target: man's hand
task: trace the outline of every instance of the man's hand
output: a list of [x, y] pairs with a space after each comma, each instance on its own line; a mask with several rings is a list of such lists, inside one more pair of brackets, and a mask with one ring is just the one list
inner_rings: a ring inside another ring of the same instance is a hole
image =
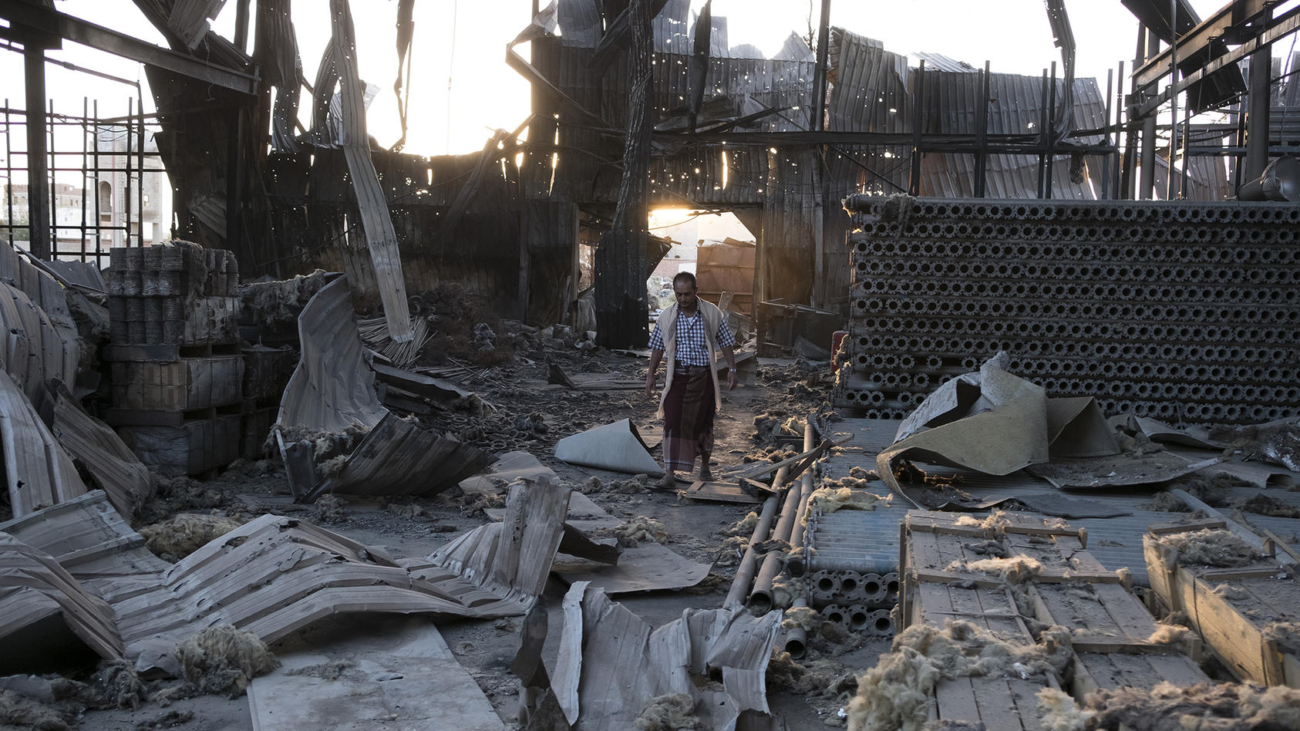
[[645, 395], [647, 399], [652, 399], [654, 398], [656, 383], [656, 375], [654, 371], [650, 371], [647, 375], [645, 389]]
[[735, 389], [737, 385], [737, 373], [733, 370], [729, 370], [727, 379], [728, 389], [729, 391]]

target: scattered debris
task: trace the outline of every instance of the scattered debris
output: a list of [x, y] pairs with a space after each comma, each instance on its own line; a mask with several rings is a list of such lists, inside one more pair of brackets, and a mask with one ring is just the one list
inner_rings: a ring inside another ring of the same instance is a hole
[[1179, 498], [1171, 493], [1162, 491], [1154, 495], [1146, 507], [1153, 511], [1186, 513], [1192, 510]]
[[1125, 728], [1134, 731], [1170, 731], [1186, 729], [1213, 729], [1217, 731], [1260, 731], [1264, 729], [1296, 728], [1300, 720], [1300, 690], [1283, 687], [1260, 688], [1243, 684], [1199, 684], [1184, 689], [1164, 681], [1148, 692], [1134, 687], [1097, 691], [1087, 697], [1086, 708], [1095, 714], [1091, 722], [1095, 728]]
[[1040, 689], [1036, 695], [1038, 703], [1037, 707], [1041, 717], [1040, 721], [1044, 731], [1086, 731], [1089, 721], [1096, 713], [1079, 709], [1072, 697], [1057, 689], [1048, 687]]
[[237, 697], [243, 695], [252, 679], [277, 668], [280, 663], [256, 634], [227, 625], [218, 625], [206, 628], [175, 646], [175, 654], [185, 679], [196, 686], [200, 692]]
[[647, 703], [633, 724], [636, 731], [704, 731], [708, 728], [695, 713], [695, 701], [691, 696], [679, 693], [654, 697]]
[[865, 490], [846, 487], [822, 487], [812, 493], [807, 503], [808, 507], [801, 519], [806, 523], [813, 514], [830, 514], [842, 509], [865, 510], [875, 510], [882, 502], [886, 505], [890, 504], [892, 496], [881, 497]]
[[594, 535], [611, 535], [617, 538], [620, 546], [635, 548], [643, 541], [658, 543], [664, 542], [668, 535], [667, 530], [663, 524], [657, 520], [643, 516], [638, 515], [614, 529], [598, 529]]
[[37, 731], [71, 731], [76, 728], [73, 714], [60, 712], [45, 704], [8, 690], [0, 690], [0, 728], [11, 729], [31, 729]]
[[145, 538], [147, 547], [158, 556], [166, 560], [174, 562], [184, 558], [216, 538], [226, 534], [240, 526], [240, 522], [230, 518], [212, 515], [182, 513], [174, 516], [166, 521], [141, 528], [139, 532]]
[[316, 522], [328, 524], [341, 522], [347, 519], [343, 501], [338, 497], [332, 494], [326, 494], [317, 499], [313, 506], [313, 518]]
[[424, 508], [418, 504], [412, 503], [401, 503], [391, 502], [386, 505], [387, 512], [397, 517], [409, 520], [413, 520], [425, 514]]
[[858, 693], [848, 706], [848, 731], [872, 731], [883, 729], [919, 730], [925, 722], [930, 696], [939, 680], [955, 678], [1010, 675], [1027, 679], [1035, 677], [1060, 678], [1072, 657], [1068, 630], [1058, 627], [1043, 629], [1042, 642], [1051, 644], [1017, 645], [1004, 642], [968, 621], [952, 621], [942, 629], [916, 623], [895, 637], [892, 652], [881, 657], [877, 665], [859, 679]]
[[1226, 568], [1243, 566], [1256, 562], [1259, 557], [1254, 547], [1227, 530], [1201, 530], [1201, 531], [1177, 533], [1162, 536], [1157, 539], [1162, 545], [1177, 552], [1177, 560], [1186, 563]]

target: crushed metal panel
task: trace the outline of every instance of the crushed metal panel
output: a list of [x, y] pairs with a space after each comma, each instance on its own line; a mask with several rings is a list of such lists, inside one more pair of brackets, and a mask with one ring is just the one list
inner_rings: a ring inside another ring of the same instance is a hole
[[[734, 730], [743, 713], [770, 714], [765, 694], [764, 674], [780, 628], [781, 612], [770, 612], [757, 618], [744, 611], [686, 609], [680, 619], [654, 629], [625, 607], [611, 601], [604, 592], [579, 581], [571, 587], [563, 602], [564, 624], [554, 680], [556, 698], [575, 731], [596, 731], [629, 729], [648, 702], [658, 695], [684, 693], [696, 701], [697, 713], [707, 728], [723, 731]], [[723, 681], [723, 691], [701, 689], [692, 679], [704, 679], [720, 671]]]
[[153, 495], [155, 479], [145, 466], [110, 427], [86, 413], [63, 384], [59, 383], [55, 389], [53, 434], [72, 457], [82, 463], [98, 485], [106, 492], [115, 509], [124, 516], [132, 516], [141, 505]]
[[374, 373], [366, 364], [362, 345], [355, 323], [346, 276], [325, 286], [310, 300], [299, 318], [299, 334], [301, 345], [301, 358], [282, 398], [277, 424], [281, 428], [302, 427], [324, 431], [340, 432], [356, 422], [373, 427], [386, 415], [374, 388]]
[[44, 667], [57, 659], [50, 656], [53, 651], [51, 645], [67, 638], [58, 622], [103, 659], [115, 659], [123, 655], [123, 642], [114, 625], [114, 613], [108, 604], [86, 592], [52, 557], [5, 533], [0, 533], [0, 674], [30, 672], [33, 667]]
[[[533, 483], [517, 483], [511, 487], [503, 521], [482, 526], [460, 536], [428, 558], [431, 565], [458, 574], [481, 590], [497, 597], [500, 608], [475, 607], [480, 611], [525, 613], [544, 589], [550, 569], [564, 532], [563, 525], [572, 489], [553, 480], [543, 478]], [[431, 569], [420, 571], [413, 568], [412, 574], [418, 578], [433, 576]], [[518, 610], [507, 609], [512, 604], [517, 604]]]
[[271, 115], [271, 147], [276, 152], [295, 154], [299, 149], [293, 126], [297, 120], [301, 89], [300, 78], [302, 71], [295, 31], [290, 14], [291, 0], [260, 0], [256, 5], [254, 59], [259, 65], [263, 83], [275, 87], [276, 96]]
[[96, 490], [87, 494], [0, 525], [0, 530], [36, 549], [49, 554], [89, 592], [111, 603], [117, 602], [129, 594], [154, 587], [162, 573], [172, 566], [147, 550], [143, 537], [134, 531], [110, 503], [104, 491]]
[[404, 419], [390, 413], [376, 425], [350, 455], [339, 473], [324, 480], [314, 493], [365, 494], [397, 496], [404, 495], [426, 495], [442, 491], [475, 474], [493, 461], [490, 453], [449, 437], [441, 436], [420, 426], [414, 419]]
[[100, 269], [92, 262], [53, 260], [44, 262], [42, 264], [68, 283], [74, 286], [101, 293], [106, 292], [107, 288]]
[[[271, 673], [254, 679], [247, 690], [254, 731], [302, 731], [326, 728], [338, 731], [367, 731], [383, 724], [402, 728], [441, 728], [462, 731], [505, 731], [506, 727], [472, 676], [459, 663], [434, 625], [419, 618], [392, 618], [377, 622], [371, 618], [345, 618], [299, 632], [277, 644], [276, 655], [282, 665]], [[338, 678], [324, 682], [311, 670], [328, 666], [345, 668]]]
[[15, 518], [20, 518], [42, 508], [83, 495], [88, 491], [72, 461], [43, 422], [33, 406], [8, 373], [0, 371], [0, 450], [3, 454], [10, 504]]

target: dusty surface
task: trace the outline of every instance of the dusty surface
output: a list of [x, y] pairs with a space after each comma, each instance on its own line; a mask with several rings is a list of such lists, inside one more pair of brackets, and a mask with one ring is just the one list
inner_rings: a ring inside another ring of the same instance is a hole
[[[623, 595], [616, 598], [655, 627], [679, 618], [686, 608], [716, 608], [722, 603], [735, 571], [734, 544], [725, 547], [726, 529], [757, 506], [685, 501], [676, 494], [645, 490], [622, 475], [566, 465], [551, 457], [556, 440], [581, 430], [630, 416], [637, 425], [652, 425], [656, 403], [645, 398], [642, 390], [570, 391], [547, 383], [547, 356], [573, 375], [600, 374], [601, 378], [644, 381], [644, 360], [606, 352], [548, 347], [529, 350], [520, 338], [515, 359], [493, 365], [475, 366], [459, 376], [462, 384], [496, 408], [485, 415], [466, 410], [447, 410], [425, 420], [492, 451], [523, 449], [534, 454], [566, 480], [580, 485], [596, 476], [603, 485], [623, 479], [617, 489], [583, 489], [592, 500], [622, 520], [644, 515], [662, 523], [668, 535], [662, 542], [690, 560], [717, 564], [700, 586], [684, 591]], [[322, 511], [290, 502], [281, 466], [269, 461], [237, 464], [212, 481], [169, 480], [136, 527], [159, 522], [178, 512], [209, 513], [244, 520], [268, 511], [317, 522], [360, 542], [384, 547], [396, 558], [427, 556], [461, 532], [485, 523], [482, 498], [452, 492], [426, 499], [399, 501], [343, 499], [337, 510]], [[782, 422], [823, 408], [829, 386], [803, 363], [764, 360], [757, 384], [724, 394], [724, 405], [716, 423], [713, 469], [791, 454], [789, 440], [755, 443], [755, 416], [770, 414]], [[518, 619], [494, 621], [456, 621], [439, 623], [439, 629], [463, 667], [471, 674], [508, 727], [516, 727], [518, 682], [507, 669], [518, 648]], [[82, 729], [177, 728], [212, 731], [252, 729], [246, 697], [202, 696], [175, 701], [165, 708], [151, 702], [136, 710], [88, 711], [80, 722]], [[794, 731], [826, 728], [850, 693], [815, 695], [774, 689], [769, 700]], [[830, 658], [860, 672], [874, 665], [888, 641], [816, 642], [804, 662]], [[544, 597], [551, 625], [543, 657], [553, 669], [562, 623], [559, 607], [567, 586], [552, 575]]]

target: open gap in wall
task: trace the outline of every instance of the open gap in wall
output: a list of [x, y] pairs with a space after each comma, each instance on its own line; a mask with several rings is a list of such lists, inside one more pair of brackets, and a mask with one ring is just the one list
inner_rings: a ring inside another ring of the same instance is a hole
[[700, 297], [746, 317], [752, 313], [756, 247], [755, 237], [733, 213], [683, 209], [660, 209], [651, 212], [649, 224], [651, 235], [668, 241], [671, 245], [664, 257], [654, 268], [647, 282], [652, 315], [673, 302], [673, 278], [682, 271], [696, 274]]

